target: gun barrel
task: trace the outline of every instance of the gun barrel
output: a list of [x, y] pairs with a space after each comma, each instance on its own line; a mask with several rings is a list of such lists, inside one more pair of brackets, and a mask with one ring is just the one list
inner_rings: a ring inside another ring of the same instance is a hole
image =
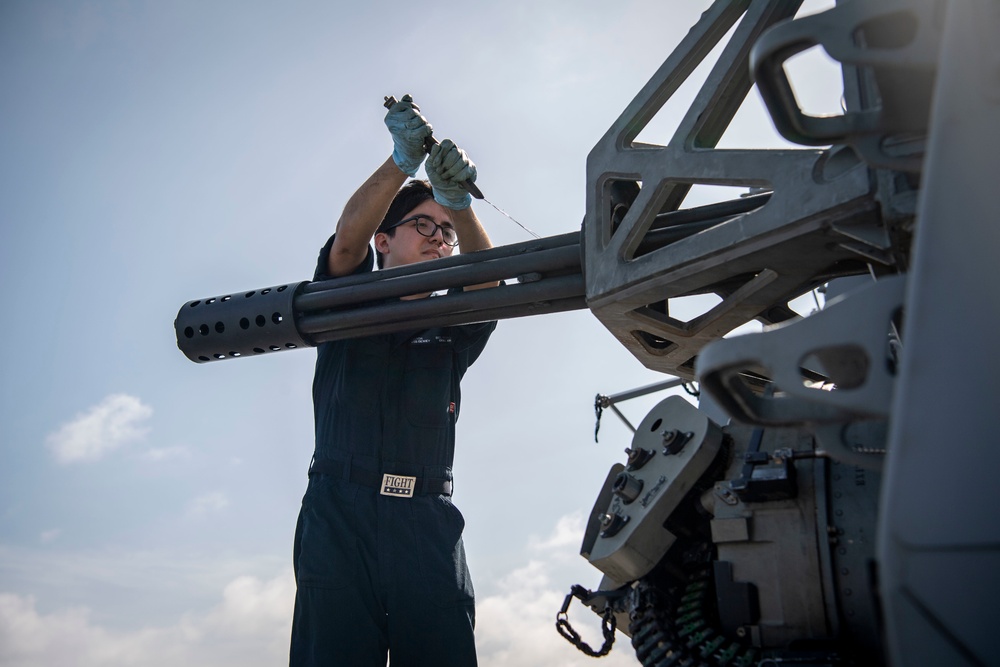
[[[580, 232], [573, 232], [366, 274], [316, 282], [304, 281], [190, 301], [182, 306], [174, 323], [178, 347], [190, 360], [200, 363], [275, 353], [355, 337], [583, 309], [587, 306]], [[764, 195], [658, 215], [638, 252], [652, 251], [762, 205], [770, 195]], [[448, 290], [491, 281], [504, 282], [500, 288], [451, 293], [429, 299], [399, 300], [403, 296]]]
[[[190, 301], [181, 307], [174, 324], [178, 347], [190, 360], [200, 363], [265, 354], [311, 346], [327, 341], [438, 326], [461, 324], [586, 308], [581, 267], [579, 233], [572, 233], [363, 275], [316, 282], [306, 281]], [[415, 293], [436, 292], [484, 282], [515, 280], [499, 289], [461, 292], [428, 299], [405, 301], [398, 298]]]

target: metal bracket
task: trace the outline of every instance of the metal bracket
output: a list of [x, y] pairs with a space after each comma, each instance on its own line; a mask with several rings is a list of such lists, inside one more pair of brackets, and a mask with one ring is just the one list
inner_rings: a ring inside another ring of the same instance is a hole
[[[780, 426], [839, 423], [860, 419], [885, 418], [889, 415], [895, 374], [889, 359], [890, 334], [893, 319], [902, 308], [905, 276], [891, 276], [834, 302], [807, 318], [760, 333], [720, 340], [706, 347], [698, 358], [697, 371], [703, 387], [736, 419], [750, 424]], [[747, 385], [741, 374], [752, 368], [770, 379], [775, 388], [775, 397], [760, 396]], [[818, 364], [815, 370], [839, 385], [831, 391], [807, 385], [802, 368], [811, 358]]]
[[[881, 0], [877, 3], [862, 3], [855, 0], [843, 3], [825, 12], [776, 25], [761, 36], [751, 51], [751, 66], [758, 88], [778, 131], [790, 141], [808, 145], [851, 144], [871, 165], [908, 171], [920, 171], [923, 155], [923, 141], [901, 135], [905, 133], [926, 133], [931, 95], [941, 38], [939, 0]], [[867, 108], [850, 110], [839, 116], [818, 117], [805, 114], [800, 110], [783, 65], [791, 57], [814, 46], [821, 46], [830, 56], [843, 64], [872, 67], [879, 100], [869, 100]]]

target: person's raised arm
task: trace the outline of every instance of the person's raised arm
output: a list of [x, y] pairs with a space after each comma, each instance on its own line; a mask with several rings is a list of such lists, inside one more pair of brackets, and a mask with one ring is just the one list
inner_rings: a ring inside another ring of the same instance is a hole
[[366, 257], [369, 243], [382, 219], [385, 215], [393, 197], [408, 176], [400, 171], [392, 158], [388, 158], [361, 186], [348, 201], [336, 226], [336, 235], [330, 250], [328, 262], [328, 272], [330, 276], [337, 277], [351, 274]]
[[[432, 147], [425, 168], [433, 190], [435, 201], [452, 210], [452, 219], [458, 239], [460, 250], [464, 254], [491, 248], [492, 244], [486, 232], [471, 207], [472, 197], [461, 184], [466, 181], [474, 182], [477, 175], [476, 167], [464, 152], [449, 139], [445, 140]], [[475, 285], [465, 286], [465, 291], [492, 287], [496, 287], [499, 283], [495, 281]]]
[[386, 213], [393, 198], [408, 176], [413, 176], [425, 158], [424, 139], [432, 134], [432, 127], [419, 112], [419, 108], [409, 95], [404, 95], [400, 101], [390, 107], [385, 117], [385, 123], [392, 136], [394, 145], [393, 153], [361, 186], [348, 201], [336, 226], [336, 236], [330, 251], [328, 263], [329, 275], [336, 277], [350, 274], [358, 267], [367, 255], [369, 243]]

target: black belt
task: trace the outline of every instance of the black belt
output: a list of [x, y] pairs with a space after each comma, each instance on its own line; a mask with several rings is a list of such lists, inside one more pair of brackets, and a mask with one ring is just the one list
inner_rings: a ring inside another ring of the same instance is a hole
[[[349, 482], [378, 489], [382, 495], [398, 497], [410, 497], [415, 494], [452, 495], [453, 483], [451, 479], [420, 477], [384, 473], [356, 466], [350, 466]], [[314, 460], [309, 470], [310, 477], [314, 474], [323, 474], [343, 478], [346, 465], [340, 460]]]

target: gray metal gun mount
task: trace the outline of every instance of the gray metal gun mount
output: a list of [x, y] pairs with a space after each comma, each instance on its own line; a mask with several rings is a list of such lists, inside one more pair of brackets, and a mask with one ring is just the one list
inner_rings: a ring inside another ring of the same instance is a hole
[[[626, 462], [613, 465], [584, 537], [582, 552], [605, 576], [597, 591], [573, 590], [607, 620], [615, 616], [643, 665], [926, 665], [996, 665], [990, 621], [1000, 590], [1000, 514], [992, 494], [1000, 453], [993, 443], [1000, 428], [1000, 356], [992, 348], [1000, 317], [991, 270], [1000, 249], [1000, 223], [992, 195], [1000, 168], [1000, 60], [994, 38], [1000, 31], [1000, 7], [992, 0], [847, 0], [820, 14], [798, 18], [795, 0], [718, 0], [705, 13], [597, 144], [587, 160], [586, 215], [581, 232], [326, 283], [295, 283], [188, 303], [175, 321], [179, 347], [195, 362], [256, 355], [368, 334], [587, 308], [647, 367], [691, 380], [733, 419], [718, 424], [680, 399], [661, 403], [639, 425]], [[801, 111], [784, 64], [812, 46], [821, 48], [841, 64], [844, 114], [818, 118]], [[779, 132], [806, 149], [740, 150], [717, 148], [724, 131], [755, 84]], [[641, 131], [730, 29], [732, 35], [673, 137], [664, 146], [636, 142]], [[817, 313], [800, 319], [787, 305], [792, 298], [847, 276], [867, 276]], [[739, 186], [760, 194], [709, 206], [681, 208], [694, 185]], [[503, 288], [402, 303], [396, 297], [490, 280], [513, 281]], [[671, 313], [675, 298], [714, 293], [721, 302], [688, 322]], [[750, 319], [774, 325], [760, 334], [723, 338]]]

